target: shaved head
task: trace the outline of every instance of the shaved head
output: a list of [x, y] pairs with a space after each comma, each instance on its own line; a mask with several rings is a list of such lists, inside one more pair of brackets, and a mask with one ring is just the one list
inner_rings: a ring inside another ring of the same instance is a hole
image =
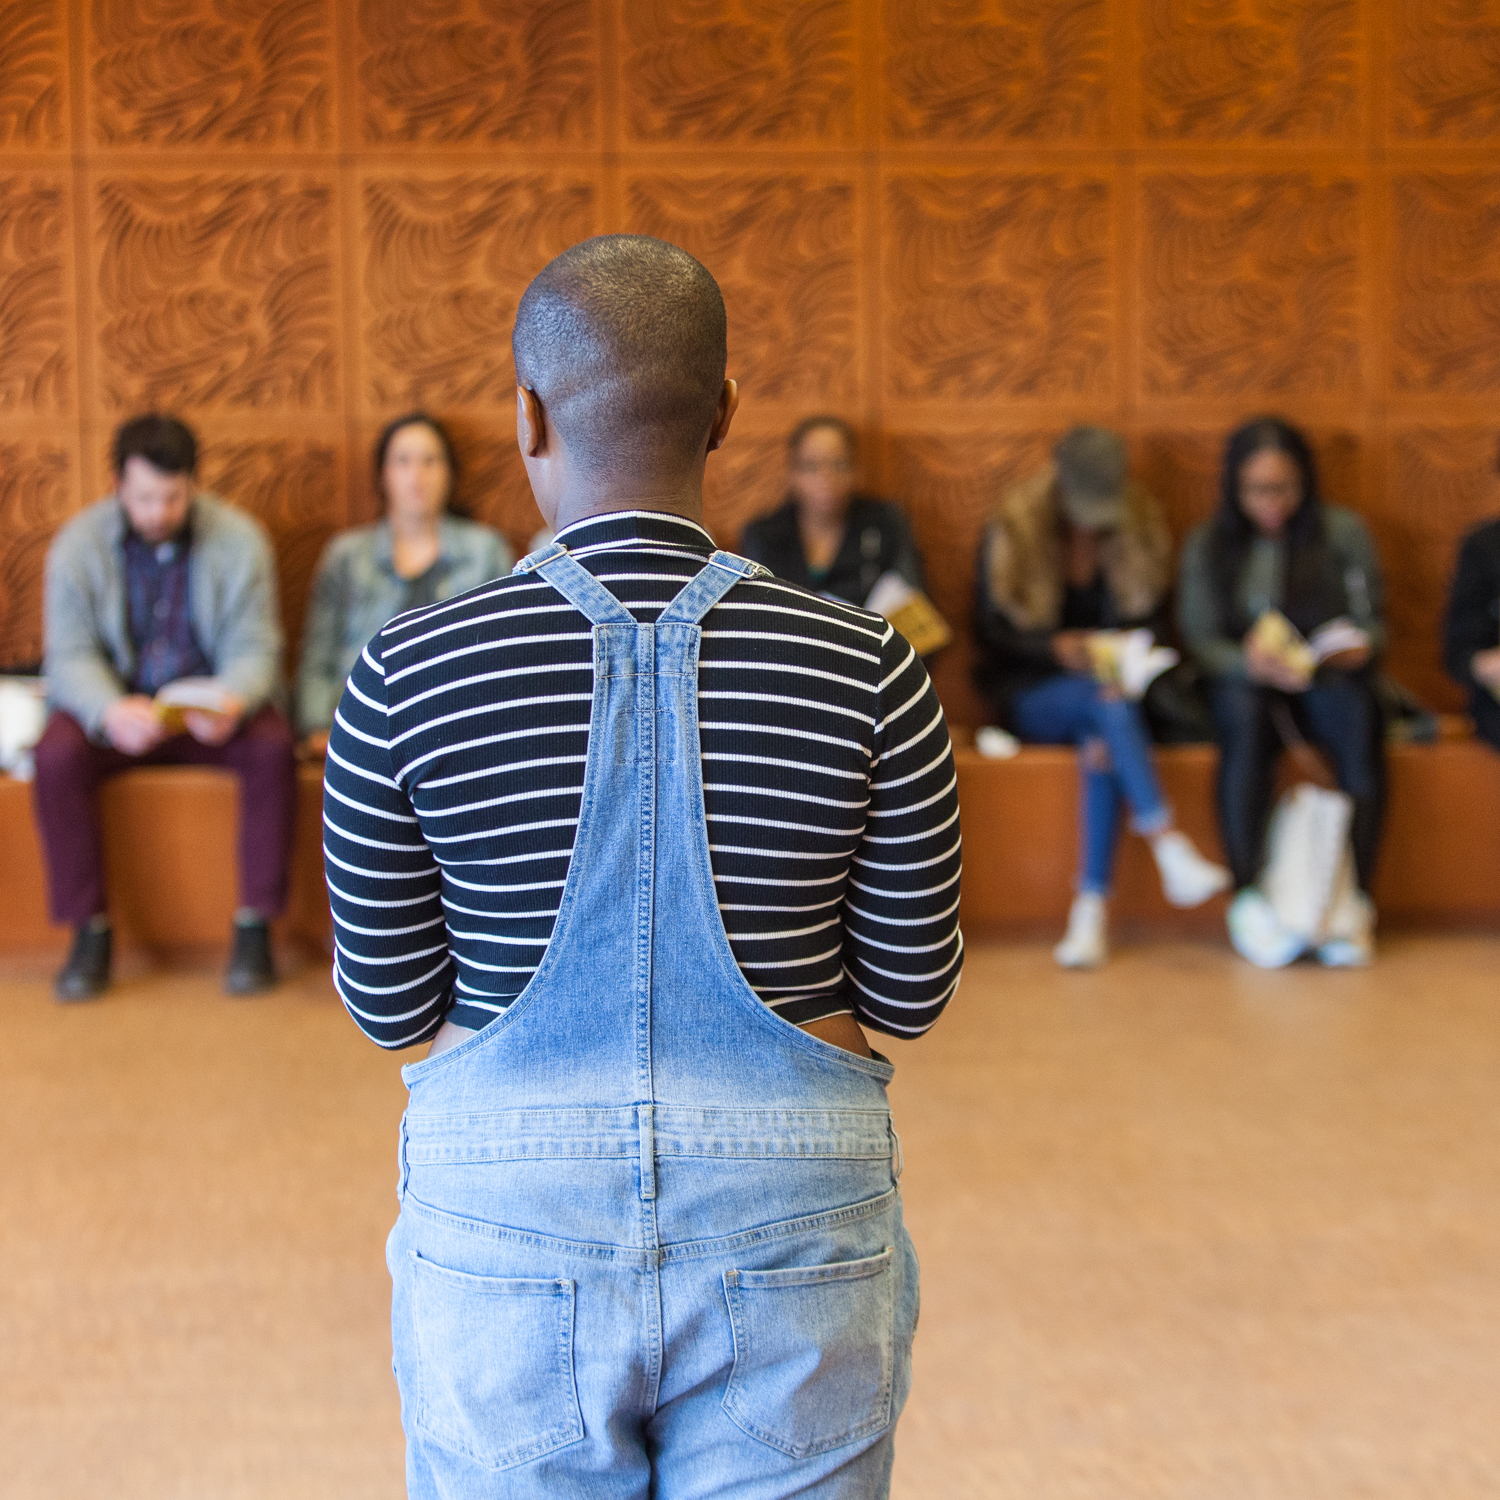
[[690, 254], [664, 241], [639, 235], [609, 235], [586, 240], [563, 253], [538, 273], [520, 301], [513, 336], [513, 355], [519, 384], [535, 393], [562, 441], [584, 471], [600, 477], [631, 471], [642, 477], [683, 473], [705, 452], [725, 379], [727, 323], [722, 295], [711, 273]]

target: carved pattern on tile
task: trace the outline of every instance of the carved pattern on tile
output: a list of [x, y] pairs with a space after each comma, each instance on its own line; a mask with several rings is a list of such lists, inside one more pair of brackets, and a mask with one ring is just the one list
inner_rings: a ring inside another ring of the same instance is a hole
[[629, 228], [675, 242], [699, 258], [717, 278], [725, 296], [729, 322], [730, 375], [739, 380], [748, 412], [758, 400], [841, 408], [856, 400], [854, 190], [852, 181], [819, 172], [638, 176], [626, 184]]
[[1440, 663], [1438, 637], [1460, 539], [1468, 529], [1500, 512], [1500, 482], [1495, 475], [1496, 441], [1494, 426], [1406, 430], [1391, 439], [1388, 484], [1389, 503], [1372, 520], [1387, 578], [1392, 645], [1388, 666], [1395, 676], [1433, 705], [1456, 710], [1462, 706], [1462, 691], [1445, 676]]
[[1108, 129], [1111, 63], [1108, 7], [1104, 0], [949, 0], [938, 5], [919, 0], [887, 0], [885, 7], [885, 131], [892, 141], [970, 143], [976, 140], [1066, 142], [1100, 139]]
[[328, 444], [311, 440], [283, 438], [221, 441], [215, 437], [211, 422], [198, 424], [203, 453], [200, 479], [203, 487], [255, 515], [270, 532], [276, 554], [279, 597], [289, 665], [293, 665], [300, 649], [301, 625], [318, 556], [343, 519], [336, 450]]
[[1427, 140], [1459, 143], [1494, 139], [1500, 131], [1500, 0], [1399, 0], [1393, 7], [1390, 70], [1391, 119], [1393, 135], [1402, 140]]
[[76, 508], [75, 482], [67, 452], [46, 442], [0, 441], [0, 610], [0, 668], [33, 664], [41, 659], [43, 575], [46, 551], [54, 533]]
[[1395, 287], [1392, 351], [1394, 385], [1401, 391], [1483, 394], [1500, 391], [1500, 171], [1401, 175], [1393, 182]]
[[633, 0], [622, 8], [625, 63], [622, 71], [627, 129], [635, 140], [670, 145], [732, 142], [850, 144], [854, 133], [856, 44], [851, 0]]
[[91, 83], [94, 140], [108, 146], [290, 149], [332, 147], [333, 34], [328, 0], [92, 0]]
[[1111, 193], [1107, 180], [1073, 173], [1004, 175], [978, 173], [902, 174], [886, 184], [885, 379], [890, 394], [903, 398], [946, 398], [1107, 396], [1113, 388], [1113, 302], [1110, 283]]
[[1347, 179], [1302, 172], [1264, 175], [1165, 174], [1148, 177], [1143, 185], [1141, 318], [1144, 383], [1152, 396], [1239, 397], [1255, 394], [1354, 394], [1359, 384], [1360, 351], [1358, 334], [1359, 184]]
[[331, 409], [335, 385], [332, 224], [333, 191], [325, 180], [291, 175], [217, 176], [109, 177], [97, 184], [94, 231], [99, 264], [96, 306], [103, 396], [108, 408], [183, 407], [314, 410]]
[[1006, 488], [1045, 463], [1056, 434], [1049, 430], [1006, 431], [976, 430], [959, 433], [931, 434], [897, 431], [885, 439], [885, 496], [904, 504], [925, 557], [929, 595], [955, 630], [955, 641], [936, 661], [933, 676], [951, 723], [971, 726], [993, 722], [993, 710], [975, 691], [970, 674], [976, 658], [972, 622], [975, 557], [986, 521]]
[[68, 191], [62, 178], [27, 174], [0, 177], [0, 414], [56, 414], [70, 407], [72, 332], [67, 314], [65, 247], [69, 231]]
[[67, 54], [65, 33], [58, 0], [0, 0], [0, 149], [55, 148], [65, 144], [64, 81]]
[[364, 259], [363, 288], [367, 398], [376, 406], [508, 404], [515, 387], [509, 342], [517, 303], [527, 284], [552, 257], [593, 231], [596, 193], [590, 180], [559, 174], [502, 175], [467, 173], [433, 178], [381, 176], [367, 180], [362, 189]]
[[1141, 0], [1141, 108], [1144, 133], [1151, 139], [1336, 141], [1348, 137], [1358, 124], [1359, 22], [1357, 0], [1238, 0], [1235, 4], [1207, 5], [1200, 0]]
[[591, 0], [454, 0], [360, 0], [357, 11], [362, 138], [373, 145], [591, 144], [596, 137], [597, 25]]

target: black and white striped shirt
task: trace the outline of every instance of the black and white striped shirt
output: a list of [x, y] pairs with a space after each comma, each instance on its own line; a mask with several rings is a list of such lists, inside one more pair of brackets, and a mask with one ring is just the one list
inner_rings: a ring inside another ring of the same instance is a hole
[[[590, 622], [538, 575], [516, 575], [396, 618], [369, 643], [348, 680], [330, 737], [325, 782], [325, 863], [336, 929], [335, 985], [357, 1023], [383, 1047], [398, 1048], [429, 1039], [445, 1016], [474, 1029], [492, 1020], [525, 988], [550, 938], [579, 819], [593, 689]], [[698, 685], [705, 801], [718, 902], [736, 961], [759, 997], [793, 1024], [847, 1011], [872, 1028], [908, 1038], [930, 1028], [956, 987], [963, 954], [958, 922], [960, 844], [955, 772], [946, 724], [925, 670], [903, 638], [879, 617], [768, 577], [737, 583], [704, 620]], [[576, 523], [558, 536], [639, 621], [651, 623], [714, 549], [710, 536], [693, 523], [661, 513], [620, 512]]]

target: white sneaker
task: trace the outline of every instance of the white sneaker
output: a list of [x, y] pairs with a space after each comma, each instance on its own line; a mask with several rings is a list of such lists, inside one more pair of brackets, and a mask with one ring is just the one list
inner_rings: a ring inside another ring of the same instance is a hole
[[1260, 891], [1252, 887], [1241, 892], [1231, 903], [1227, 915], [1227, 925], [1232, 944], [1241, 956], [1260, 968], [1273, 969], [1283, 967], [1295, 960], [1303, 950], [1303, 942], [1283, 926], [1271, 904]]
[[1150, 840], [1167, 901], [1176, 908], [1196, 907], [1228, 888], [1233, 880], [1229, 870], [1204, 858], [1185, 834], [1174, 828]]
[[1090, 891], [1075, 895], [1070, 911], [1067, 929], [1064, 938], [1053, 950], [1055, 961], [1065, 968], [1098, 968], [1107, 961], [1107, 903], [1103, 896]]
[[1318, 961], [1328, 967], [1350, 968], [1367, 966], [1373, 960], [1373, 943], [1376, 912], [1368, 896], [1356, 889], [1341, 894], [1330, 914], [1327, 937], [1317, 950]]

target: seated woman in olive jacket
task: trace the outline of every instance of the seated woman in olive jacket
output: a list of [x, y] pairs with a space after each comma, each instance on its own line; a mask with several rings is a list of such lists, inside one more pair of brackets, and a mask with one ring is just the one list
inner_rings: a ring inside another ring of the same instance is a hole
[[[1263, 865], [1281, 741], [1276, 721], [1283, 709], [1301, 734], [1326, 752], [1340, 787], [1354, 802], [1350, 840], [1359, 889], [1338, 934], [1320, 945], [1318, 959], [1330, 966], [1364, 965], [1372, 955], [1375, 912], [1370, 898], [1385, 798], [1383, 727], [1374, 670], [1386, 638], [1381, 570], [1371, 536], [1357, 514], [1321, 500], [1314, 457], [1303, 433], [1280, 418], [1266, 417], [1244, 424], [1226, 441], [1217, 511], [1190, 534], [1182, 551], [1177, 599], [1179, 635], [1209, 681], [1218, 747], [1217, 800], [1221, 835], [1239, 893], [1229, 909], [1230, 934], [1239, 952], [1256, 963], [1272, 963], [1284, 940], [1269, 904], [1256, 886]], [[1271, 610], [1281, 613], [1307, 638], [1335, 621], [1347, 624], [1345, 648], [1326, 656], [1312, 673], [1286, 665], [1251, 628]]]
[[863, 607], [882, 574], [893, 571], [919, 592], [925, 588], [922, 561], [907, 518], [897, 505], [856, 492], [857, 450], [853, 429], [838, 417], [815, 416], [798, 423], [788, 442], [788, 494], [783, 506], [746, 524], [740, 543], [741, 552], [785, 580]]
[[412, 413], [389, 424], [378, 439], [374, 456], [375, 482], [387, 508], [383, 520], [338, 534], [327, 544], [316, 570], [304, 630], [297, 685], [297, 720], [308, 750], [321, 754], [347, 677], [367, 641], [395, 615], [458, 595], [509, 572], [514, 559], [505, 539], [494, 529], [457, 516], [451, 504], [458, 471], [451, 439], [439, 422], [422, 413]]

